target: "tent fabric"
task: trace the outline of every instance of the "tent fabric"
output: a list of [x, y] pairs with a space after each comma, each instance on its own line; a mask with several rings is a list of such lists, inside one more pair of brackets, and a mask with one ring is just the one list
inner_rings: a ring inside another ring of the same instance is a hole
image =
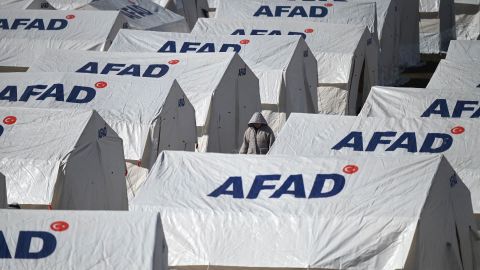
[[5, 208], [7, 208], [7, 197], [6, 182], [5, 177], [1, 172], [0, 174], [0, 209]]
[[479, 66], [480, 62], [454, 62], [445, 60], [441, 60], [430, 81], [427, 86], [427, 88], [438, 89], [453, 89], [476, 88], [480, 87], [480, 71]]
[[122, 141], [97, 112], [79, 110], [27, 109], [2, 106], [0, 110], [0, 118], [2, 119], [0, 141], [2, 148], [0, 155], [0, 171], [5, 175], [8, 194], [8, 202], [24, 205], [50, 205], [55, 209], [84, 210], [127, 210], [127, 197], [124, 174], [125, 168], [123, 156]]
[[[480, 214], [480, 173], [478, 169], [480, 164], [476, 150], [480, 148], [480, 140], [477, 135], [477, 120], [473, 119], [444, 118], [440, 119], [431, 118], [385, 118], [375, 117], [361, 118], [346, 116], [336, 116], [297, 114], [292, 114], [277, 138], [276, 142], [270, 150], [268, 155], [281, 155], [310, 156], [332, 154], [366, 156], [370, 155], [393, 156], [398, 157], [406, 155], [410, 157], [432, 153], [445, 155], [459, 176], [469, 188], [472, 194], [473, 209], [476, 214]], [[298, 130], [305, 131], [299, 134]], [[382, 135], [382, 137], [372, 137]]]
[[[212, 53], [207, 57], [201, 54], [164, 54], [152, 53], [96, 52], [64, 51], [52, 50], [39, 57], [29, 70], [34, 72], [57, 71], [93, 73], [102, 73], [112, 75], [151, 77], [158, 77], [158, 80], [164, 80], [168, 78], [176, 79], [195, 109], [198, 140], [198, 151], [237, 153], [241, 145], [243, 132], [252, 114], [261, 110], [258, 80], [250, 69], [238, 55], [233, 53]], [[137, 67], [138, 72], [127, 72]]]
[[[192, 31], [195, 35], [209, 34], [218, 35], [269, 35], [273, 36], [284, 35], [302, 36], [305, 40], [317, 60], [318, 75], [317, 98], [318, 113], [333, 114], [356, 114], [356, 108], [361, 106], [361, 100], [366, 97], [371, 86], [377, 84], [378, 78], [378, 48], [372, 40], [365, 26], [331, 24], [314, 22], [282, 22], [274, 20], [233, 20], [211, 19], [200, 19]], [[364, 85], [359, 84], [363, 77]], [[364, 71], [362, 75], [362, 67], [365, 63]], [[359, 94], [362, 99], [357, 98]]]
[[362, 117], [381, 117], [414, 118], [418, 117], [431, 118], [476, 118], [480, 117], [480, 112], [476, 114], [477, 106], [472, 106], [480, 100], [480, 92], [476, 89], [430, 89], [408, 88], [380, 87], [373, 87], [367, 100], [359, 115]]
[[415, 66], [419, 65], [421, 61], [420, 56], [420, 28], [419, 24], [420, 18], [420, 13], [418, 12], [420, 7], [420, 0], [408, 0], [406, 1], [399, 1], [400, 38], [400, 52], [399, 50], [400, 58], [400, 66], [404, 67], [408, 67]]
[[0, 4], [0, 9], [10, 9], [14, 10], [21, 9], [52, 9], [51, 7], [46, 0], [3, 0]]
[[[6, 241], [1, 243], [3, 252], [7, 251], [13, 258], [0, 260], [0, 268], [21, 270], [40, 269], [132, 269], [167, 270], [168, 251], [159, 214], [155, 213], [142, 213], [106, 211], [70, 211], [20, 210], [0, 210], [0, 233]], [[25, 259], [17, 258], [22, 256], [29, 257]], [[6, 248], [2, 244], [7, 244]]]
[[420, 0], [420, 52], [424, 54], [438, 54], [447, 51], [450, 40], [456, 39], [454, 4], [454, 0]]
[[192, 30], [199, 18], [203, 18], [208, 17], [209, 5], [208, 0], [151, 0], [165, 8], [170, 10], [182, 16], [184, 16], [190, 28]]
[[480, 0], [455, 0], [455, 13], [456, 35], [457, 39], [462, 40], [476, 40], [480, 39]]
[[119, 11], [123, 16], [128, 25], [128, 28], [143, 30], [181, 32], [189, 32], [190, 30], [185, 18], [166, 9], [150, 0], [84, 0], [75, 2], [63, 0], [47, 0], [51, 6], [59, 10], [70, 10], [74, 9], [87, 10], [110, 10]]
[[259, 79], [262, 109], [269, 125], [275, 132], [279, 131], [290, 112], [307, 112], [312, 113], [317, 111], [316, 105], [317, 95], [317, 65], [316, 60], [304, 40], [299, 37], [277, 36], [251, 36], [247, 37], [237, 36], [191, 35], [193, 34], [149, 32], [129, 30], [121, 30], [109, 51], [137, 52], [184, 53], [229, 52], [237, 52]]
[[447, 53], [446, 60], [454, 62], [471, 62], [472, 64], [476, 62], [480, 62], [480, 42], [472, 40], [452, 40]]
[[[0, 18], [5, 19], [8, 25], [3, 25], [0, 29], [0, 66], [28, 67], [34, 58], [48, 48], [80, 50], [93, 50], [100, 51], [108, 49], [117, 32], [123, 26], [123, 21], [118, 12], [108, 11], [101, 12], [83, 11], [58, 11], [36, 10], [4, 10], [0, 9]], [[15, 29], [11, 29], [16, 20], [23, 23]]]
[[[95, 109], [102, 117], [123, 140], [125, 160], [141, 161], [143, 167], [148, 168], [152, 165], [160, 151], [168, 149], [193, 151], [196, 137], [194, 109], [177, 82], [172, 79], [161, 80], [155, 79], [102, 75], [67, 73], [6, 73], [0, 74], [0, 87], [3, 91], [3, 98], [0, 102], [0, 106], [9, 107], [76, 109]], [[18, 98], [12, 97], [11, 86], [15, 87]]]
[[[130, 206], [132, 211], [160, 212], [169, 248], [169, 266], [182, 269], [223, 269], [231, 267], [333, 269], [406, 269], [408, 265], [413, 265], [412, 269], [462, 269], [456, 262], [471, 260], [472, 252], [468, 226], [475, 224], [471, 208], [468, 213], [469, 193], [446, 160], [440, 156], [422, 156], [378, 159], [370, 157], [316, 158], [277, 156], [266, 157], [165, 151], [159, 158], [142, 189]], [[454, 247], [446, 251], [438, 247], [448, 243]], [[467, 261], [464, 269], [473, 269]], [[218, 170], [218, 164], [222, 164], [222, 170]], [[455, 223], [459, 232], [456, 237]], [[451, 178], [457, 184], [451, 185]], [[320, 182], [327, 186], [318, 186]]]

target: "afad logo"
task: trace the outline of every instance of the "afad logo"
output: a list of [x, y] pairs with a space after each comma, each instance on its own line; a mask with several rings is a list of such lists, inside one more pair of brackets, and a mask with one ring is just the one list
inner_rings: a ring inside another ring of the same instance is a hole
[[249, 31], [248, 31], [244, 29], [237, 29], [232, 32], [231, 35], [283, 35], [296, 35], [300, 36], [304, 39], [306, 39], [308, 34], [314, 33], [314, 29], [312, 28], [307, 28], [302, 32], [289, 31], [287, 32], [282, 32], [282, 30], [270, 29], [253, 29]]
[[364, 138], [363, 133], [359, 131], [352, 131], [331, 149], [336, 150], [349, 149], [355, 151], [359, 151], [372, 152], [376, 151], [379, 145], [384, 145], [389, 146], [383, 151], [390, 152], [401, 150], [413, 153], [419, 152], [422, 153], [441, 153], [450, 149], [453, 143], [453, 136], [461, 135], [465, 132], [465, 128], [461, 126], [451, 127], [450, 134], [444, 133], [427, 133], [424, 138], [418, 138], [415, 132], [400, 132], [390, 131], [374, 132], [370, 140], [365, 141]]
[[75, 103], [87, 103], [91, 101], [95, 98], [97, 89], [102, 89], [108, 87], [108, 82], [100, 81], [95, 83], [94, 87], [82, 86], [78, 86], [76, 85], [70, 88], [66, 92], [66, 88], [63, 83], [58, 83], [50, 85], [43, 84], [31, 85], [20, 88], [14, 85], [9, 85], [0, 90], [0, 101], [19, 102], [25, 102], [33, 100], [43, 101], [48, 100], [52, 100], [60, 102]]
[[480, 118], [480, 108], [478, 100], [457, 100], [452, 111], [450, 111], [448, 101], [445, 99], [435, 99], [431, 104], [420, 117], [431, 117], [432, 115], [437, 116], [444, 118], [467, 118], [465, 117], [474, 118]]
[[[305, 188], [304, 179], [302, 174], [288, 175], [281, 183], [282, 175], [278, 174], [266, 175], [257, 175], [254, 179], [250, 188], [245, 196], [242, 176], [237, 176], [229, 177], [225, 182], [207, 196], [216, 198], [222, 196], [230, 196], [235, 199], [257, 199], [260, 193], [269, 190], [269, 198], [278, 199], [284, 196], [292, 196], [295, 198], [303, 198], [314, 199], [331, 197], [337, 195], [344, 189], [345, 183], [345, 176], [337, 173], [331, 174], [317, 174], [315, 178], [311, 189], [308, 195]], [[359, 171], [359, 167], [355, 165], [348, 165], [343, 168], [343, 173], [348, 175], [353, 174]]]
[[179, 44], [175, 41], [168, 41], [163, 44], [157, 52], [164, 53], [183, 53], [194, 52], [199, 53], [222, 52], [235, 52], [239, 53], [241, 51], [242, 45], [246, 45], [250, 43], [250, 40], [246, 39], [242, 39], [244, 40], [240, 40], [238, 44], [218, 44], [211, 42], [183, 42]]
[[315, 18], [321, 18], [327, 16], [329, 11], [328, 8], [334, 5], [331, 3], [325, 3], [327, 4], [312, 6], [277, 6], [263, 5], [259, 7], [257, 11], [252, 15], [255, 17], [286, 17]]
[[122, 14], [127, 17], [134, 20], [139, 19], [145, 18], [145, 17], [153, 15], [154, 14], [150, 11], [140, 6], [135, 2], [137, 1], [130, 0], [128, 1], [134, 4], [132, 5], [128, 5], [120, 9], [121, 14]]
[[89, 62], [81, 67], [75, 72], [81, 73], [113, 75], [118, 75], [140, 77], [156, 78], [160, 78], [166, 75], [170, 69], [170, 65], [177, 65], [180, 61], [176, 59], [171, 59], [173, 60], [168, 61], [168, 65], [166, 64], [157, 64], [145, 65], [135, 64], [113, 63], [109, 63]]
[[75, 19], [75, 15], [71, 14], [62, 19], [51, 19], [47, 20], [40, 18], [17, 18], [12, 20], [10, 19], [0, 18], [0, 30], [28, 30], [49, 31], [53, 31], [62, 30], [66, 28], [71, 20]]
[[4, 132], [4, 125], [6, 126], [10, 126], [15, 124], [17, 120], [18, 119], [14, 116], [10, 115], [3, 118], [2, 122], [0, 124], [0, 136], [2, 136]]
[[[41, 259], [49, 257], [55, 252], [57, 245], [57, 240], [54, 233], [60, 233], [69, 229], [69, 224], [64, 221], [55, 221], [50, 226], [50, 231], [20, 231], [16, 243], [16, 248], [8, 246], [4, 235], [2, 231], [0, 231], [0, 259]], [[38, 243], [42, 243], [40, 251], [38, 249], [36, 244], [32, 249], [32, 242]], [[16, 251], [13, 253], [10, 251]]]

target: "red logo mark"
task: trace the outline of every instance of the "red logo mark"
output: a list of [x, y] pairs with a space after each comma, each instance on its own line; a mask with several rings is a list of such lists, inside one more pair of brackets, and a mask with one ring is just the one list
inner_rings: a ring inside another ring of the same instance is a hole
[[327, 3], [323, 6], [330, 7], [334, 6], [333, 5], [333, 3]]
[[3, 119], [3, 123], [6, 125], [12, 125], [16, 123], [17, 119], [15, 116], [8, 116]]
[[69, 228], [69, 224], [67, 222], [63, 221], [56, 221], [51, 224], [50, 227], [53, 231], [61, 232], [67, 230]]
[[250, 42], [250, 40], [246, 39], [244, 39], [239, 42], [239, 43], [243, 45], [249, 44]]
[[358, 166], [354, 165], [348, 165], [343, 168], [343, 172], [347, 174], [353, 174], [357, 172], [358, 172], [359, 168]]
[[75, 17], [75, 15], [71, 14], [69, 16], [68, 14], [65, 18], [69, 20], [76, 18]]
[[306, 33], [313, 33], [314, 31], [314, 29], [310, 28], [308, 28], [303, 31]]
[[104, 88], [108, 86], [107, 82], [103, 81], [98, 81], [100, 82], [95, 83], [95, 87], [98, 88]]
[[456, 126], [458, 127], [455, 127], [451, 129], [451, 133], [455, 135], [461, 134], [465, 132], [465, 128], [461, 126]]
[[180, 61], [176, 59], [172, 60], [171, 59], [168, 63], [172, 65], [178, 64]]

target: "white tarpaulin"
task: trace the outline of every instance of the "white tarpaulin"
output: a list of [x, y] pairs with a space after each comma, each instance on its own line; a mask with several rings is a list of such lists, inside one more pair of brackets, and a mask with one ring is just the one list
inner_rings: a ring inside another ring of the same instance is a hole
[[99, 12], [89, 11], [58, 11], [36, 10], [0, 10], [0, 66], [28, 67], [37, 55], [41, 54], [46, 48], [81, 50], [93, 50], [100, 51], [107, 50], [118, 31], [123, 26], [123, 20], [118, 12], [110, 11]]
[[427, 86], [427, 88], [438, 89], [453, 89], [476, 88], [480, 88], [480, 62], [454, 62], [445, 60], [441, 60], [430, 81]]
[[80, 270], [95, 269], [128, 269], [167, 270], [168, 251], [159, 214], [105, 211], [58, 211], [0, 210], [0, 269], [5, 270], [60, 269], [76, 269]]
[[399, 118], [410, 117], [414, 118], [418, 117], [433, 118], [480, 118], [480, 109], [479, 105], [480, 99], [480, 93], [479, 89], [430, 89], [408, 88], [380, 87], [373, 87], [369, 96], [359, 116], [366, 117], [395, 117]]
[[151, 0], [154, 2], [180, 15], [184, 16], [191, 30], [193, 28], [198, 18], [208, 17], [209, 5], [207, 0]]
[[469, 62], [476, 63], [474, 62], [480, 63], [480, 41], [468, 40], [452, 40], [447, 53], [446, 60], [454, 62]]
[[475, 213], [480, 214], [480, 160], [476, 149], [480, 149], [479, 127], [476, 119], [461, 119], [455, 118], [451, 119], [407, 118], [403, 117], [398, 119], [373, 117], [363, 118], [359, 117], [298, 114], [292, 114], [279, 135], [269, 154], [272, 155], [277, 154], [311, 156], [339, 153], [345, 155], [360, 155], [364, 156], [374, 154], [388, 156], [398, 156], [407, 155], [411, 157], [420, 154], [444, 154], [460, 177], [470, 189], [472, 193], [473, 208]]
[[7, 208], [7, 197], [6, 182], [5, 177], [1, 172], [0, 174], [0, 209], [3, 208]]
[[147, 77], [156, 77], [163, 81], [167, 78], [173, 78], [177, 80], [195, 109], [198, 141], [198, 151], [209, 152], [237, 153], [243, 140], [243, 132], [253, 113], [261, 110], [258, 79], [238, 55], [234, 53], [212, 53], [207, 57], [201, 54], [177, 54], [102, 52], [61, 51], [53, 50], [41, 56], [28, 71], [57, 71]]
[[472, 253], [469, 226], [475, 227], [468, 190], [445, 159], [440, 156], [407, 157], [394, 159], [355, 157], [336, 158], [274, 157], [176, 152], [167, 151], [162, 153], [141, 190], [130, 206], [133, 211], [160, 212], [169, 248], [169, 265], [177, 269], [225, 269], [231, 267], [274, 268], [341, 269], [471, 269]]
[[0, 2], [0, 9], [52, 9], [52, 7], [48, 4], [47, 0], [4, 0]]
[[480, 0], [455, 0], [455, 13], [456, 35], [457, 39], [464, 40], [476, 40], [480, 39]]
[[112, 10], [119, 11], [123, 16], [127, 23], [129, 28], [136, 29], [157, 31], [180, 32], [189, 32], [190, 30], [184, 17], [176, 14], [149, 0], [86, 0], [75, 2], [68, 0], [48, 0], [51, 6], [57, 9], [62, 10], [80, 9], [87, 10]]
[[[0, 118], [2, 122], [0, 128], [0, 171], [5, 175], [8, 194], [8, 203], [17, 203], [23, 205], [39, 205], [45, 207], [50, 205], [55, 209], [84, 210], [127, 210], [127, 195], [124, 175], [125, 171], [125, 165], [123, 156], [122, 141], [104, 120], [95, 111], [41, 109], [7, 108], [2, 105], [0, 112]], [[3, 77], [2, 82], [8, 83]]]
[[278, 132], [291, 112], [316, 112], [317, 91], [316, 87], [318, 83], [317, 76], [317, 61], [302, 38], [290, 36], [231, 36], [197, 35], [177, 33], [167, 33], [126, 30], [121, 30], [112, 44], [110, 51], [137, 52], [182, 53], [236, 52], [237, 52], [259, 79], [262, 108], [265, 116], [270, 126], [274, 131]]
[[[357, 102], [357, 96], [362, 94], [366, 97], [371, 86], [377, 84], [378, 76], [377, 62], [378, 58], [378, 46], [371, 40], [368, 30], [363, 26], [330, 24], [314, 22], [300, 22], [296, 21], [286, 22], [281, 22], [273, 20], [233, 20], [211, 19], [200, 19], [192, 31], [195, 35], [209, 34], [220, 35], [266, 35], [270, 36], [285, 35], [299, 36], [303, 37], [317, 60], [318, 78], [317, 94], [318, 98], [318, 112], [328, 114], [356, 114], [357, 107], [361, 107], [361, 102]], [[364, 85], [358, 85], [363, 77]]]
[[169, 79], [162, 80], [145, 78], [69, 73], [35, 73], [6, 73], [0, 74], [0, 106], [7, 107], [95, 109], [123, 140], [125, 159], [142, 162], [143, 167], [150, 168], [159, 153], [163, 150], [194, 150], [196, 135], [194, 109], [176, 81]]
[[455, 23], [455, 17], [454, 0], [420, 0], [420, 52], [424, 54], [436, 54], [447, 51], [450, 40], [454, 40], [456, 36]]

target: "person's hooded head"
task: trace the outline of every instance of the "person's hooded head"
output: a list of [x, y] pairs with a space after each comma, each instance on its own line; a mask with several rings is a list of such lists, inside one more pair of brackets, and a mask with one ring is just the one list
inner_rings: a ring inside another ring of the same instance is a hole
[[264, 125], [268, 125], [265, 119], [261, 113], [259, 112], [255, 112], [257, 113], [254, 113], [248, 124], [249, 127], [254, 127], [258, 129], [259, 128]]

